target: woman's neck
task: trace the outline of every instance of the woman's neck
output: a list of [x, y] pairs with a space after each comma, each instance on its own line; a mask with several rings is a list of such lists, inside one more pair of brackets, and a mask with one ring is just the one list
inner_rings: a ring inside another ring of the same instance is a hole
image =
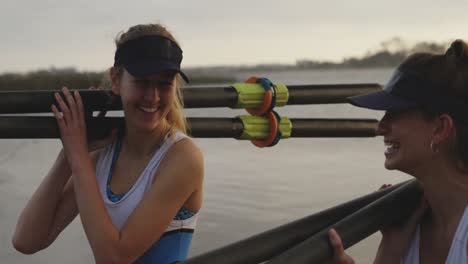
[[169, 130], [166, 120], [158, 124], [154, 130], [150, 131], [140, 131], [136, 130], [126, 129], [126, 133], [123, 142], [123, 148], [126, 152], [132, 156], [137, 157], [142, 157], [153, 156], [154, 152], [163, 142], [165, 137]]
[[431, 208], [432, 223], [436, 226], [445, 229], [452, 229], [454, 225], [456, 227], [468, 203], [468, 174], [460, 170], [452, 164], [442, 163], [425, 170], [425, 172], [419, 173], [415, 176], [419, 179], [423, 186], [425, 196]]

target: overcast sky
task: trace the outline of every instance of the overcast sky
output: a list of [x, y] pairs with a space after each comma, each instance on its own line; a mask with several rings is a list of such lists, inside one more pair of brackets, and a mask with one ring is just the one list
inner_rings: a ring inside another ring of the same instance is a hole
[[114, 44], [113, 40], [118, 32], [138, 23], [162, 22], [173, 32], [184, 50], [184, 66], [229, 65], [268, 63], [294, 63], [297, 59], [340, 60], [344, 57], [363, 55], [369, 49], [377, 49], [382, 41], [398, 36], [410, 43], [418, 41], [431, 41], [444, 42], [458, 38], [468, 40], [468, 1], [393, 0], [389, 1], [367, 0], [358, 1], [344, 0], [268, 0], [231, 0], [152, 0], [133, 1], [101, 0], [0, 0], [0, 72], [11, 71], [25, 71], [53, 67], [75, 67], [81, 70], [103, 70], [113, 63]]

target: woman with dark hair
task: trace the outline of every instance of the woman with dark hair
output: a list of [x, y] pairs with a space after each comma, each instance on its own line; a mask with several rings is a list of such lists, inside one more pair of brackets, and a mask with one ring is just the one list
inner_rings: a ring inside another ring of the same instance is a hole
[[[387, 111], [377, 127], [377, 134], [383, 137], [385, 147], [385, 168], [404, 172], [418, 179], [423, 187], [425, 200], [403, 227], [389, 227], [382, 230], [382, 239], [374, 263], [402, 263], [406, 264], [425, 263], [468, 263], [468, 106], [468, 47], [461, 39], [453, 42], [445, 54], [418, 53], [407, 58], [396, 70], [384, 90], [366, 95], [351, 97], [349, 102], [359, 107]], [[334, 263], [354, 263], [351, 257], [345, 253], [339, 236], [335, 230], [330, 230], [329, 235], [331, 244], [335, 251]]]
[[110, 71], [112, 92], [121, 97], [125, 118], [125, 128], [109, 139], [99, 148], [94, 144], [88, 146], [83, 105], [79, 93], [63, 88], [64, 98], [56, 94], [57, 105], [51, 105], [60, 129], [63, 150], [59, 154], [55, 163], [20, 215], [13, 239], [14, 248], [23, 253], [31, 254], [48, 247], [79, 213], [83, 227], [97, 263], [171, 263], [186, 259], [202, 201], [203, 157], [197, 146], [187, 137], [180, 90], [182, 79], [188, 80], [180, 68], [182, 51], [172, 35], [160, 24], [135, 25], [117, 38], [114, 64]]

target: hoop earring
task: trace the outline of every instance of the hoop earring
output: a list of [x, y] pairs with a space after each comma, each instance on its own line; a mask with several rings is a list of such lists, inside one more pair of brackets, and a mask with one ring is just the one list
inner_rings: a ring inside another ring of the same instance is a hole
[[436, 145], [435, 145], [433, 141], [431, 141], [430, 145], [430, 149], [431, 149], [433, 153], [438, 153], [439, 151], [439, 150]]

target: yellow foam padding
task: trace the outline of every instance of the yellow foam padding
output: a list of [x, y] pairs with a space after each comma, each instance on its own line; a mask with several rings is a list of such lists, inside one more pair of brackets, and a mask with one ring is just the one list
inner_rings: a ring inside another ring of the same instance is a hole
[[[243, 133], [240, 138], [244, 140], [261, 139], [267, 138], [269, 135], [269, 122], [268, 118], [261, 116], [254, 116], [246, 115], [244, 116], [240, 116], [236, 117], [242, 121], [243, 127]], [[290, 138], [292, 129], [292, 124], [289, 118], [285, 117], [281, 117], [280, 127], [279, 128], [282, 134], [281, 138]]]
[[[243, 108], [255, 108], [259, 107], [263, 105], [263, 98], [265, 93], [265, 89], [259, 84], [241, 83], [236, 83], [231, 86], [237, 91], [238, 95], [238, 100], [236, 105], [234, 108], [238, 109]], [[287, 87], [283, 84], [275, 83], [276, 95], [276, 106], [282, 106], [286, 105], [289, 97], [289, 93]]]

